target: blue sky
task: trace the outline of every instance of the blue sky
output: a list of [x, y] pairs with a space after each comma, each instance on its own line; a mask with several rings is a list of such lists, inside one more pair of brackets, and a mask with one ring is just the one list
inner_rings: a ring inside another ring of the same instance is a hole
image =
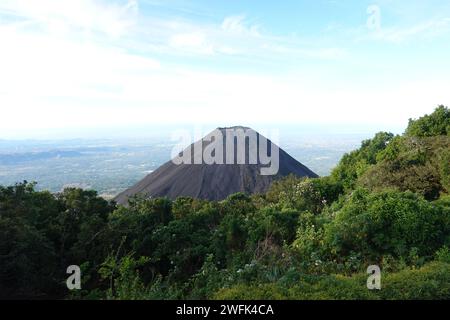
[[70, 132], [74, 136], [85, 131], [94, 132], [103, 128], [125, 130], [129, 127], [170, 126], [179, 124], [221, 126], [240, 124], [250, 126], [283, 125], [373, 128], [391, 130], [404, 128], [408, 118], [431, 112], [437, 104], [450, 104], [450, 58], [450, 1], [403, 1], [397, 0], [361, 1], [338, 0], [300, 1], [276, 1], [236, 0], [221, 1], [125, 0], [121, 1], [91, 0], [68, 1], [56, 0], [2, 0], [0, 4], [0, 38], [2, 42], [0, 53], [0, 138], [34, 137], [47, 132]]

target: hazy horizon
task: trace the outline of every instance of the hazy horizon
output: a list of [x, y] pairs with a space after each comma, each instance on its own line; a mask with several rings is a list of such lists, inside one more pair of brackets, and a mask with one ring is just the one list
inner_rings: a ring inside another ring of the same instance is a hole
[[358, 130], [369, 128], [369, 132], [406, 127], [407, 118], [416, 118], [432, 111], [439, 104], [448, 104], [450, 100], [450, 61], [447, 54], [450, 44], [450, 3], [437, 0], [395, 1], [287, 1], [282, 4], [252, 1], [223, 3], [197, 0], [184, 1], [122, 0], [113, 1], [83, 0], [64, 3], [54, 0], [33, 1], [5, 0], [0, 2], [0, 36], [2, 40], [0, 55], [0, 138], [78, 137], [106, 135], [110, 132], [129, 135], [127, 128], [149, 126], [170, 127], [179, 123], [208, 126], [228, 126], [240, 124], [255, 127], [267, 124], [286, 126], [307, 124]]
[[219, 127], [226, 127], [230, 126], [241, 125], [255, 129], [256, 131], [275, 130], [279, 131], [283, 135], [350, 135], [359, 135], [370, 136], [381, 131], [391, 132], [395, 134], [401, 134], [406, 129], [407, 123], [407, 119], [404, 125], [400, 126], [356, 124], [331, 124], [315, 123], [304, 124], [300, 123], [296, 124], [284, 124], [264, 123], [260, 124], [241, 122], [237, 122], [234, 124], [222, 124], [218, 123], [210, 124], [192, 124], [188, 123], [170, 124], [161, 124], [157, 125], [153, 124], [130, 127], [123, 126], [96, 128], [84, 128], [20, 130], [21, 131], [12, 130], [0, 136], [0, 140], [16, 141], [31, 140], [75, 140], [79, 139], [84, 140], [109, 139], [114, 140], [122, 140], [143, 139], [155, 137], [165, 137], [170, 138], [171, 134], [177, 130], [200, 131], [205, 134]]

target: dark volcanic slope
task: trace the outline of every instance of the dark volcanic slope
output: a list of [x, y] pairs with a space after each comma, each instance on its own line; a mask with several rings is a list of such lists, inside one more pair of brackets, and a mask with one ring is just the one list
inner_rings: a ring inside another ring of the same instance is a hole
[[[256, 151], [249, 148], [249, 143], [246, 139], [246, 164], [237, 164], [236, 158], [233, 164], [182, 164], [178, 165], [171, 161], [167, 162], [135, 185], [118, 195], [115, 199], [119, 204], [126, 204], [129, 197], [139, 194], [145, 197], [166, 197], [174, 199], [180, 196], [187, 196], [195, 198], [213, 200], [221, 200], [236, 192], [244, 192], [249, 194], [266, 192], [273, 181], [287, 175], [292, 174], [302, 177], [318, 177], [315, 173], [297, 161], [280, 148], [279, 153], [279, 170], [277, 175], [260, 175], [260, 169], [269, 166], [261, 164], [258, 157], [257, 164], [249, 164], [249, 150]], [[251, 129], [239, 127], [217, 129], [201, 140], [192, 145], [183, 152], [191, 152], [191, 160], [203, 152], [204, 148], [214, 141], [211, 137], [218, 129], [223, 135], [223, 153], [226, 160], [226, 147], [225, 130], [250, 130], [258, 137], [258, 141], [265, 138]], [[268, 139], [268, 145], [269, 155], [276, 146]], [[258, 144], [256, 152], [260, 152]]]

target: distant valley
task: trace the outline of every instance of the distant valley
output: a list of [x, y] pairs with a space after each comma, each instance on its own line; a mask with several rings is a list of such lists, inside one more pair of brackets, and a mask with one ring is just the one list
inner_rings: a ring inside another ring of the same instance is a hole
[[[78, 187], [97, 190], [99, 194], [107, 198], [113, 197], [138, 181], [170, 159], [172, 150], [176, 142], [170, 141], [170, 137], [159, 137], [157, 138], [134, 140], [130, 139], [122, 140], [76, 140], [36, 141], [26, 140], [18, 141], [0, 140], [0, 185], [9, 185], [25, 180], [38, 182], [37, 189], [57, 192], [66, 187]], [[291, 135], [281, 136], [280, 145], [296, 159], [300, 161], [320, 175], [327, 175], [345, 153], [358, 147], [361, 140], [370, 135], [344, 134], [342, 135], [327, 135], [299, 136]]]

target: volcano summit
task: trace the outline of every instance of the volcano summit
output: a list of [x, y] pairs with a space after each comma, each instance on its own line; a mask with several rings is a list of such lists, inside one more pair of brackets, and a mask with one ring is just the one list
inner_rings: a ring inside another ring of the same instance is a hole
[[291, 174], [301, 177], [318, 177], [316, 174], [293, 158], [283, 150], [262, 135], [250, 128], [238, 126], [239, 127], [219, 128], [213, 131], [200, 140], [192, 144], [171, 160], [160, 167], [135, 185], [118, 195], [115, 199], [119, 204], [126, 204], [129, 198], [138, 195], [145, 197], [166, 197], [173, 199], [182, 196], [211, 200], [222, 200], [231, 194], [241, 192], [250, 194], [266, 192], [273, 181]]

